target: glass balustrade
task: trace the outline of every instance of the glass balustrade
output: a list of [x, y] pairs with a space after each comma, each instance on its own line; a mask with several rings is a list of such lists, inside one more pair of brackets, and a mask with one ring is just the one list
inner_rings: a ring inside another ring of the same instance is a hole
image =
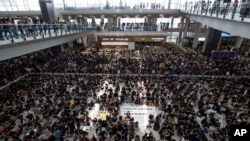
[[[176, 27], [172, 27], [169, 23], [159, 23], [161, 24], [151, 26], [142, 24], [130, 24], [118, 26], [112, 26], [110, 25], [102, 26], [82, 25], [78, 24], [74, 25], [62, 24], [47, 24], [43, 25], [29, 24], [20, 24], [14, 25], [4, 24], [0, 24], [0, 45], [19, 42], [35, 40], [40, 39], [53, 37], [67, 35], [83, 32], [89, 31], [104, 32], [166, 32], [172, 30], [176, 30], [176, 32], [184, 30], [185, 24], [184, 24], [179, 23]], [[193, 30], [195, 26], [190, 24], [189, 29]]]
[[92, 26], [78, 25], [58, 24], [48, 24], [44, 25], [28, 24], [8, 25], [10, 24], [0, 24], [0, 45], [12, 43], [17, 42], [29, 41], [39, 39], [54, 37], [59, 36], [68, 35], [82, 32], [91, 31], [96, 29], [96, 27]]

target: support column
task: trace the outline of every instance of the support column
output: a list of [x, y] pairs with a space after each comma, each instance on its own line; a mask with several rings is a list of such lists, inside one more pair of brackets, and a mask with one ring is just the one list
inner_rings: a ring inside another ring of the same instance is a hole
[[184, 27], [185, 22], [184, 24], [185, 19], [186, 18], [182, 17], [181, 16], [180, 27], [182, 30], [185, 26]]
[[62, 43], [60, 46], [61, 50], [61, 52], [64, 52], [64, 47]]
[[174, 17], [172, 17], [171, 20], [170, 27], [173, 28], [174, 21]]
[[113, 22], [115, 27], [120, 26], [120, 17], [113, 17]]
[[87, 36], [83, 36], [85, 37], [82, 37], [83, 45], [85, 47], [87, 47], [88, 43], [87, 40]]
[[168, 9], [171, 9], [171, 0], [168, 0]]
[[40, 7], [43, 20], [44, 21], [48, 23], [52, 23], [56, 21], [55, 12], [54, 7], [53, 0], [39, 0], [39, 3]]
[[[170, 29], [173, 29], [174, 17], [171, 17], [170, 25]], [[169, 42], [172, 42], [172, 36], [173, 32], [170, 32], [169, 38]]]
[[237, 37], [236, 38], [235, 46], [233, 47], [237, 48], [240, 48], [244, 38], [239, 36]]
[[108, 27], [107, 27], [109, 31], [113, 31], [113, 25], [114, 27], [113, 18], [112, 17], [108, 17]]
[[189, 29], [190, 20], [191, 19], [187, 18], [186, 17], [184, 30], [183, 37], [183, 38], [187, 36], [188, 29]]
[[93, 26], [91, 27], [96, 26], [96, 22], [95, 19], [97, 18], [93, 17], [92, 18], [91, 26]]
[[179, 46], [182, 40], [182, 32], [179, 32], [178, 40], [176, 42]]
[[204, 55], [209, 56], [211, 55], [211, 51], [216, 50], [221, 37], [221, 35], [222, 31], [217, 30], [210, 27], [208, 27], [208, 29], [206, 33], [205, 43], [204, 43], [203, 47], [202, 52]]
[[197, 48], [198, 42], [198, 41], [200, 34], [202, 24], [199, 22], [196, 23], [195, 35], [193, 41], [192, 48], [195, 49]]
[[[178, 42], [176, 43], [181, 44], [182, 40], [182, 32], [179, 32]], [[184, 17], [182, 17], [181, 20], [180, 24], [180, 28], [182, 28], [184, 23]]]
[[97, 35], [94, 35], [94, 41], [98, 41], [98, 39]]
[[108, 17], [108, 24], [111, 25], [114, 23], [114, 21], [113, 23], [114, 17]]
[[71, 48], [73, 47], [73, 41], [69, 41], [68, 44], [70, 49]]

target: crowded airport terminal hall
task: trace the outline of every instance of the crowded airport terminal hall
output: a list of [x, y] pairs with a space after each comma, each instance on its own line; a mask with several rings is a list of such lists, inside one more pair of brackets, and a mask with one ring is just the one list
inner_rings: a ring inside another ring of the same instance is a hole
[[0, 0], [0, 141], [249, 141], [250, 127], [250, 5], [250, 0]]

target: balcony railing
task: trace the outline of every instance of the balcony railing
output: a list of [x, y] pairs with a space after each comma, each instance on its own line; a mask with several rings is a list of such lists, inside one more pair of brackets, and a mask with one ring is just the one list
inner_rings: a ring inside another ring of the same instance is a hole
[[75, 24], [76, 25], [62, 24], [46, 24], [42, 25], [34, 24], [1, 24], [0, 27], [0, 45], [6, 44], [13, 43], [17, 41], [26, 41], [39, 39], [46, 38], [54, 37], [58, 36], [67, 35], [84, 32], [87, 31], [96, 30], [96, 27], [90, 26], [79, 25]]
[[233, 3], [218, 3], [214, 2], [216, 3], [188, 3], [182, 4], [180, 8], [182, 12], [193, 14], [209, 16], [226, 19], [236, 20], [239, 21], [250, 22], [250, 2], [246, 2], [237, 4]]
[[[38, 24], [1, 24], [0, 27], [0, 45], [8, 44], [13, 43], [27, 41], [40, 39], [53, 37], [78, 33], [87, 31], [108, 32], [118, 31], [121, 32], [146, 32], [150, 31], [155, 32], [165, 32], [170, 31], [173, 29], [179, 30], [183, 30], [185, 26], [185, 24], [183, 24], [179, 23], [176, 27], [171, 27], [169, 23], [161, 23], [161, 24], [150, 26], [142, 24], [133, 24], [118, 26], [107, 25], [99, 26], [95, 26], [91, 25], [87, 26], [86, 25], [78, 24], [73, 25], [71, 24]], [[190, 25], [188, 29], [194, 29], [195, 27], [194, 25]]]

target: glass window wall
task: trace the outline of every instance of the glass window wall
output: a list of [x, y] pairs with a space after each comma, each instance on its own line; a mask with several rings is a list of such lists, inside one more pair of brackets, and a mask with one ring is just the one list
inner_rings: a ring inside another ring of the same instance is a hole
[[65, 8], [64, 7], [65, 5], [63, 1], [65, 0], [53, 0], [54, 5], [57, 10], [64, 10]]
[[[53, 0], [55, 8], [61, 10], [69, 10], [90, 9], [111, 9], [109, 8], [123, 9], [169, 9], [167, 8], [174, 9], [179, 9], [184, 7], [186, 3], [194, 3], [198, 1], [196, 0]], [[0, 11], [39, 11], [40, 9], [39, 4], [39, 0], [0, 0]], [[212, 0], [213, 3], [214, 0]]]
[[[124, 8], [135, 9], [168, 9], [168, 8], [172, 9], [176, 9], [185, 8], [185, 5], [188, 6], [191, 4], [197, 3], [197, 0], [53, 0], [56, 9], [60, 9], [61, 10], [65, 9], [68, 10], [89, 9], [95, 9], [99, 8], [104, 9], [115, 8], [120, 9]], [[0, 0], [0, 11], [34, 11], [32, 10], [39, 11], [40, 9], [39, 4], [39, 0]], [[211, 2], [217, 1], [215, 0], [211, 0]], [[243, 1], [239, 0], [239, 3]]]
[[[64, 7], [65, 5], [65, 9], [69, 10], [86, 9], [113, 9], [111, 8], [120, 9], [169, 9], [167, 8], [174, 9], [179, 9], [186, 1], [180, 0], [54, 0], [55, 6], [56, 9], [60, 9]], [[195, 0], [187, 0], [188, 3], [192, 1], [195, 2]]]
[[40, 11], [39, 1], [37, 0], [0, 0], [0, 11]]

